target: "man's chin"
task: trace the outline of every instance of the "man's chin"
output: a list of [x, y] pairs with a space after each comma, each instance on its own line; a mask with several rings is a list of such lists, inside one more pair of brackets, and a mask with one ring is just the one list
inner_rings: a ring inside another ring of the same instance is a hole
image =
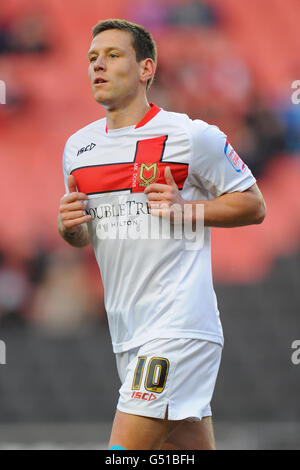
[[98, 95], [94, 96], [94, 97], [97, 103], [102, 106], [107, 110], [113, 110], [117, 108], [119, 104], [119, 100], [115, 99], [117, 98], [114, 99], [111, 97], [97, 96]]
[[100, 94], [95, 94], [94, 97], [95, 101], [99, 104], [103, 106], [108, 106], [112, 103], [112, 99], [106, 96], [106, 97]]

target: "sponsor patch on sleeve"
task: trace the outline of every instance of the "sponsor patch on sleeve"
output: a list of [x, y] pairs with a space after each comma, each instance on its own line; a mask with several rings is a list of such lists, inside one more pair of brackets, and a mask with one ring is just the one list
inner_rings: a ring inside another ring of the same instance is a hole
[[244, 174], [247, 168], [246, 164], [245, 164], [230, 144], [227, 139], [226, 142], [224, 149], [224, 152], [227, 158], [237, 173], [238, 172]]

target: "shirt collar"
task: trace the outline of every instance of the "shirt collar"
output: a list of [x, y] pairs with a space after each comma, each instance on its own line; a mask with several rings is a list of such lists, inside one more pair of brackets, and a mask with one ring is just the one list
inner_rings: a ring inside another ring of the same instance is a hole
[[[161, 108], [160, 108], [153, 103], [150, 103], [150, 109], [142, 119], [134, 127], [134, 129], [136, 129], [144, 126], [145, 125], [157, 115], [161, 110]], [[108, 134], [107, 123], [106, 125], [105, 131], [107, 135]], [[126, 127], [129, 128], [133, 126], [131, 126]]]

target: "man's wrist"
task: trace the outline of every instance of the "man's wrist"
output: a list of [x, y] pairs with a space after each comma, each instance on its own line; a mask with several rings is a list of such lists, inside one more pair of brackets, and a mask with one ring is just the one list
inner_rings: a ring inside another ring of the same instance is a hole
[[204, 209], [205, 205], [208, 201], [199, 200], [197, 201], [185, 201], [184, 204], [184, 211], [183, 215], [185, 220], [192, 221], [193, 224], [199, 222], [204, 221]]
[[58, 230], [62, 238], [71, 245], [75, 247], [83, 247], [89, 244], [90, 240], [86, 223], [81, 224], [73, 227], [68, 228], [64, 226], [59, 215], [58, 222]]

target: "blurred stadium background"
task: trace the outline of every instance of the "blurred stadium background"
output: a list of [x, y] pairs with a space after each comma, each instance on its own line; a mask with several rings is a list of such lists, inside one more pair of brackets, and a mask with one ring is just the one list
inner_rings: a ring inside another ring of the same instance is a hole
[[97, 0], [11, 0], [0, 4], [0, 79], [6, 83], [6, 104], [0, 105], [1, 211], [0, 260], [0, 339], [6, 342], [7, 364], [0, 366], [0, 449], [41, 448], [105, 448], [117, 400], [119, 384], [106, 321], [100, 277], [91, 249], [74, 250], [61, 241], [56, 230], [57, 207], [63, 193], [62, 154], [66, 139], [82, 126], [105, 115], [103, 109], [94, 102], [87, 78], [87, 54], [92, 26], [100, 19], [115, 17], [141, 23], [152, 32], [158, 44], [159, 68], [149, 98], [157, 105], [217, 124], [229, 137], [232, 144], [251, 168], [265, 197], [269, 213], [262, 226], [213, 230], [213, 272], [225, 337], [224, 353], [213, 402], [217, 446], [221, 449], [300, 449], [300, 367], [291, 362], [292, 342], [300, 337], [299, 307], [300, 303], [300, 105], [292, 103], [292, 83], [300, 77], [299, 0], [112, 0], [108, 2]]

